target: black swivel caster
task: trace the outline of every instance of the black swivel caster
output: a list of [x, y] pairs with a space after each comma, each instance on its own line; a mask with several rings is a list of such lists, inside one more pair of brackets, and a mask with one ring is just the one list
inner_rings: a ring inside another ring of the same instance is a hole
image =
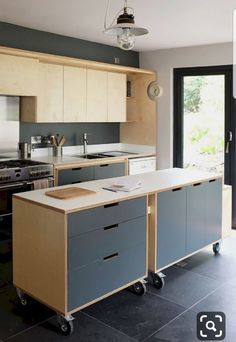
[[138, 282], [134, 284], [130, 287], [131, 292], [132, 292], [140, 296], [142, 296], [146, 294], [146, 286], [144, 282], [138, 281], [140, 282]]
[[216, 242], [218, 243], [213, 244], [213, 250], [214, 254], [218, 254], [220, 252], [221, 246], [220, 242]]
[[61, 334], [65, 336], [69, 336], [73, 334], [74, 330], [73, 317], [71, 316], [65, 317], [58, 314], [57, 317], [59, 327], [60, 331]]
[[74, 329], [73, 322], [71, 321], [65, 321], [63, 324], [59, 325], [60, 331], [62, 335], [68, 336], [73, 334]]
[[159, 275], [157, 273], [153, 273], [151, 274], [152, 278], [153, 284], [155, 288], [160, 289], [164, 287], [165, 283], [164, 276], [163, 274]]
[[28, 305], [28, 301], [26, 296], [21, 289], [17, 288], [16, 289], [16, 290], [18, 298], [19, 303], [24, 307]]

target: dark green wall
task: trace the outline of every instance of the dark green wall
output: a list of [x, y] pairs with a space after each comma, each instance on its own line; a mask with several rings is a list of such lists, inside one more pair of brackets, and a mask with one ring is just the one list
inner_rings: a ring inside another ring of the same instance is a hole
[[114, 58], [118, 56], [121, 65], [128, 66], [139, 67], [139, 53], [134, 51], [125, 51], [113, 46], [106, 45], [88, 41], [37, 30], [27, 28], [2, 22], [0, 20], [0, 45], [33, 51], [41, 52], [72, 57], [97, 61], [114, 64]]
[[[128, 66], [139, 67], [139, 53], [134, 51], [124, 51], [118, 48], [106, 45], [87, 41], [55, 34], [27, 28], [2, 22], [0, 22], [0, 45], [10, 47], [27, 50], [66, 56], [114, 64], [114, 58], [118, 56], [121, 65]], [[109, 124], [74, 124], [63, 123], [47, 124], [32, 124], [20, 123], [20, 140], [30, 142], [30, 135], [45, 135], [57, 133], [66, 135], [67, 145], [76, 145], [81, 143], [82, 132], [87, 132], [91, 134], [89, 139], [90, 143], [96, 144], [109, 143], [114, 143], [119, 142], [119, 123]]]
[[44, 135], [44, 136], [60, 134], [60, 135], [64, 134], [66, 138], [65, 146], [80, 145], [83, 143], [82, 137], [84, 132], [88, 133], [88, 144], [100, 144], [115, 143], [119, 142], [119, 124], [115, 123], [100, 123], [102, 124], [94, 123], [40, 123], [36, 124], [26, 123], [21, 123], [20, 128], [20, 141], [30, 143], [30, 137], [34, 135]]

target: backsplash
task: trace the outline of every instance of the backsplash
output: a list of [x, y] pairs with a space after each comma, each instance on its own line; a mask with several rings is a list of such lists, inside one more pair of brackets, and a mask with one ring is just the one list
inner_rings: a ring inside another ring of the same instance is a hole
[[64, 134], [66, 139], [65, 146], [69, 146], [80, 145], [83, 143], [82, 138], [84, 132], [88, 133], [88, 144], [101, 144], [120, 143], [120, 127], [119, 123], [36, 123], [38, 124], [30, 123], [26, 123], [20, 122], [20, 141], [31, 143], [31, 136], [42, 135], [46, 136], [50, 135], [54, 135], [58, 133], [60, 135]]

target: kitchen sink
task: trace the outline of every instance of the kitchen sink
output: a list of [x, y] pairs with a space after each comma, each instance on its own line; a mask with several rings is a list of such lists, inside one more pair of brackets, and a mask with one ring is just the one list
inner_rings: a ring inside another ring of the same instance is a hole
[[102, 154], [97, 153], [95, 154], [79, 155], [75, 156], [77, 157], [87, 159], [94, 159], [105, 158], [110, 157]]
[[115, 157], [119, 157], [129, 155], [133, 155], [137, 154], [132, 152], [118, 151], [110, 151], [108, 152], [94, 153], [83, 155], [77, 155], [73, 157], [77, 157], [87, 159], [93, 159], [104, 158]]

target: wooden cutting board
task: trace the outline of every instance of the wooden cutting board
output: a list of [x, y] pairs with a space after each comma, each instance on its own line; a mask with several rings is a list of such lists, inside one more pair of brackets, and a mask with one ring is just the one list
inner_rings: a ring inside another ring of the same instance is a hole
[[45, 192], [45, 195], [58, 199], [70, 199], [76, 197], [80, 197], [88, 195], [94, 194], [97, 192], [86, 189], [75, 187], [69, 187], [69, 188], [58, 190], [54, 190]]

